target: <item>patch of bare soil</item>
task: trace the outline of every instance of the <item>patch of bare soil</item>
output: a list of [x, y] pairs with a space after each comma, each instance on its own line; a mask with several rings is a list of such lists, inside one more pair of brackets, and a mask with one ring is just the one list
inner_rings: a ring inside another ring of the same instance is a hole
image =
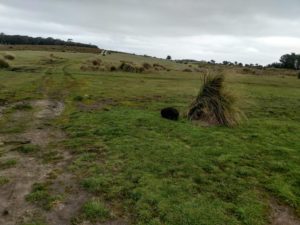
[[[62, 149], [54, 149], [61, 155], [61, 159], [53, 163], [45, 164], [33, 154], [23, 154], [12, 150], [16, 147], [25, 144], [31, 144], [39, 146], [41, 153], [51, 151], [49, 147], [51, 143], [56, 143], [65, 139], [65, 135], [63, 131], [50, 125], [51, 120], [54, 119], [62, 113], [64, 109], [64, 103], [46, 99], [27, 102], [32, 108], [33, 115], [27, 111], [17, 110], [10, 115], [15, 126], [21, 121], [28, 120], [28, 116], [32, 116], [30, 121], [24, 132], [17, 134], [5, 134], [0, 137], [2, 155], [0, 160], [13, 159], [17, 161], [16, 165], [8, 169], [0, 170], [0, 175], [8, 179], [8, 183], [0, 187], [0, 224], [13, 225], [22, 220], [22, 218], [34, 213], [37, 208], [33, 205], [26, 201], [25, 197], [30, 193], [34, 183], [49, 181], [49, 177], [51, 173], [60, 171], [56, 178], [51, 178], [50, 190], [54, 193], [64, 196], [63, 200], [57, 202], [51, 211], [44, 211], [43, 214], [49, 224], [62, 225], [66, 225], [70, 223], [71, 218], [77, 214], [82, 204], [87, 198], [86, 194], [78, 188], [76, 180], [67, 170], [68, 165], [72, 162], [72, 155]], [[14, 107], [16, 104], [6, 106], [5, 108]]]
[[95, 102], [91, 104], [85, 104], [82, 102], [78, 102], [76, 106], [77, 106], [78, 109], [85, 112], [96, 111], [102, 110], [110, 106], [114, 106], [118, 105], [118, 102], [116, 100], [108, 98], [109, 99], [103, 99], [99, 101]]
[[275, 199], [271, 200], [270, 205], [272, 211], [271, 216], [271, 225], [300, 225], [300, 219], [296, 217], [295, 213], [294, 212], [290, 207], [283, 205], [279, 204]]
[[128, 223], [126, 221], [122, 220], [113, 220], [111, 221], [110, 221], [102, 223], [98, 222], [99, 223], [93, 223], [86, 221], [85, 221], [82, 223], [78, 225], [127, 225]]
[[23, 215], [26, 211], [32, 209], [32, 206], [25, 200], [25, 196], [30, 193], [33, 183], [38, 182], [44, 179], [51, 168], [49, 166], [38, 163], [34, 157], [25, 157], [16, 152], [10, 152], [1, 158], [3, 159], [8, 158], [6, 157], [17, 159], [17, 166], [6, 170], [0, 171], [1, 176], [7, 177], [10, 182], [0, 188], [0, 213], [2, 214], [0, 218], [0, 224], [11, 225], [16, 224], [16, 219]]

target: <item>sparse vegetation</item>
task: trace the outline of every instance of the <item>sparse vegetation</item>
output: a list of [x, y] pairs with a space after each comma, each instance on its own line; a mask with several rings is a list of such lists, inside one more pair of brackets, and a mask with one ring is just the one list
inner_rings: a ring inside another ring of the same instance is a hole
[[9, 181], [10, 180], [6, 177], [0, 176], [0, 187], [8, 183]]
[[35, 145], [29, 144], [25, 145], [18, 146], [16, 149], [15, 147], [15, 150], [20, 152], [23, 153], [27, 154], [29, 153], [33, 153], [37, 151], [38, 151], [39, 147]]
[[8, 169], [15, 166], [17, 164], [17, 160], [15, 159], [6, 159], [8, 160], [0, 161], [0, 169]]
[[40, 183], [36, 183], [33, 185], [32, 192], [26, 196], [26, 200], [30, 202], [34, 203], [46, 210], [50, 210], [53, 206], [54, 203], [62, 197], [58, 196], [51, 195], [49, 190], [47, 184]]
[[206, 122], [210, 124], [216, 124], [228, 126], [233, 126], [239, 123], [241, 118], [241, 114], [240, 110], [235, 107], [236, 99], [234, 95], [224, 90], [224, 75], [218, 75], [214, 76], [210, 75], [205, 75], [203, 78], [203, 84], [198, 95], [196, 99], [192, 104], [189, 110], [188, 115], [189, 120], [200, 120]]
[[13, 108], [15, 110], [31, 110], [32, 108], [32, 107], [29, 103], [23, 102], [25, 103], [20, 103], [15, 105]]

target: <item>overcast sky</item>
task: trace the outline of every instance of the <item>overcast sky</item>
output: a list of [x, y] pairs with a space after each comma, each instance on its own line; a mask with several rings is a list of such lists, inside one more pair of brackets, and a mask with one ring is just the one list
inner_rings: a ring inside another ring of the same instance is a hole
[[282, 54], [293, 52], [300, 52], [300, 0], [83, 0], [0, 0], [0, 31], [9, 34], [19, 34], [66, 39], [71, 38], [75, 41], [95, 44], [102, 48], [156, 56], [165, 57], [169, 54], [174, 58], [189, 58], [201, 60], [207, 60], [214, 59], [220, 62], [224, 60], [237, 61], [245, 63], [254, 63], [267, 64], [278, 60]]

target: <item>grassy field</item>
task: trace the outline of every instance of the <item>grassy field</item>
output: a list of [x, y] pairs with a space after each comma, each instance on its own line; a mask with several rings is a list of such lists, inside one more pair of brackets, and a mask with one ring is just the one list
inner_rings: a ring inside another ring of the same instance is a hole
[[[147, 57], [115, 53], [105, 56], [88, 53], [47, 52], [37, 51], [12, 51], [15, 58], [8, 69], [0, 69], [0, 113], [0, 195], [3, 224], [41, 225], [52, 224], [118, 224], [161, 225], [236, 225], [240, 224], [255, 225], [276, 224], [282, 215], [286, 215], [297, 224], [300, 213], [300, 81], [294, 72], [282, 70], [259, 70], [209, 65], [183, 64]], [[226, 84], [239, 98], [239, 104], [247, 116], [241, 125], [233, 128], [214, 126], [205, 126], [187, 121], [185, 115], [201, 84], [201, 77], [207, 70], [226, 75]], [[82, 65], [89, 65], [94, 59], [101, 59], [106, 68], [120, 65], [122, 61], [130, 61], [140, 66], [145, 62], [162, 64], [167, 69], [148, 71], [141, 73], [112, 72], [90, 66], [82, 70]], [[160, 108], [172, 106], [180, 110], [181, 118], [177, 123], [160, 118]], [[7, 198], [8, 191], [15, 192], [16, 201]], [[21, 185], [25, 191], [20, 191], [15, 185]], [[195, 72], [182, 72], [188, 68]]]

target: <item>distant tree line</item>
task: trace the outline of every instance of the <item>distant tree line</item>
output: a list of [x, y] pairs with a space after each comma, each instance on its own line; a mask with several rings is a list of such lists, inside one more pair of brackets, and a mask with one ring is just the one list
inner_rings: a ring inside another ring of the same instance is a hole
[[0, 44], [5, 45], [61, 45], [70, 46], [83, 47], [94, 48], [98, 48], [96, 45], [86, 44], [74, 42], [73, 43], [72, 39], [68, 39], [68, 41], [64, 41], [59, 39], [55, 39], [51, 37], [46, 38], [38, 37], [33, 37], [18, 35], [7, 35], [3, 33], [0, 33]]
[[279, 61], [281, 62], [276, 62], [269, 65], [267, 66], [269, 67], [280, 68], [291, 69], [300, 70], [300, 54], [290, 53], [292, 54], [286, 54], [282, 56], [281, 57]]

